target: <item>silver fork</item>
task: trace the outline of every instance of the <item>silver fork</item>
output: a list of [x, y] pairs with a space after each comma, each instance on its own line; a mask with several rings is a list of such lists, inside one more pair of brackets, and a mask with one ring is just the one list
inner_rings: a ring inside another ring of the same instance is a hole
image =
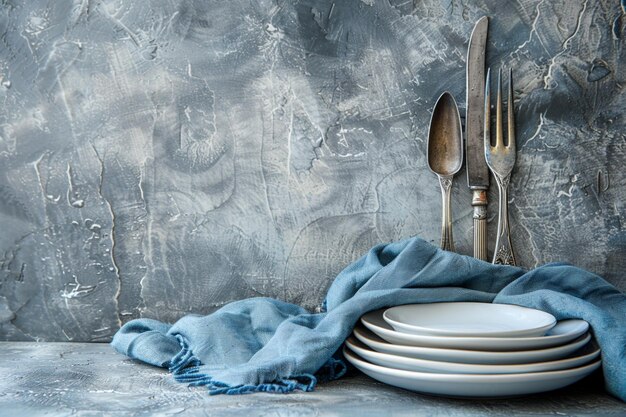
[[501, 69], [498, 74], [496, 113], [496, 145], [491, 147], [490, 122], [491, 105], [490, 92], [490, 68], [487, 73], [487, 79], [485, 89], [485, 112], [484, 141], [486, 162], [495, 177], [499, 192], [499, 212], [496, 244], [492, 264], [516, 265], [516, 262], [511, 242], [508, 212], [508, 191], [511, 173], [516, 161], [516, 150], [515, 129], [512, 78], [512, 69], [509, 70], [509, 80], [507, 112], [508, 117], [507, 130], [507, 144], [504, 143], [502, 120], [502, 100]]

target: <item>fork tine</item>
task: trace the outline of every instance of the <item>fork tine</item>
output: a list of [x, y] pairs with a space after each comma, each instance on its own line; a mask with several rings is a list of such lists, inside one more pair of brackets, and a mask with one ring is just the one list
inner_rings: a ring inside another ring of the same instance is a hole
[[491, 148], [490, 119], [490, 105], [491, 101], [490, 96], [490, 68], [488, 68], [486, 76], [485, 88], [484, 117], [484, 142], [485, 154], [489, 156]]
[[502, 108], [502, 90], [501, 77], [502, 71], [500, 67], [498, 74], [497, 87], [496, 117], [496, 148], [501, 148], [504, 146], [503, 131]]
[[508, 143], [507, 147], [513, 151], [517, 150], [516, 149], [515, 125], [514, 114], [513, 84], [512, 69], [513, 68], [509, 68], [509, 80], [508, 103], [508, 130], [507, 139]]

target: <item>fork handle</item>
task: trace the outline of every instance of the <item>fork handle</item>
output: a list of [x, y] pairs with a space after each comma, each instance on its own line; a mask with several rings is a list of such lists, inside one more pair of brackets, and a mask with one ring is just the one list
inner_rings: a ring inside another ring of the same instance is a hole
[[473, 243], [474, 247], [474, 257], [485, 261], [488, 259], [487, 244], [487, 190], [475, 189], [473, 191], [472, 205], [474, 210], [473, 213], [473, 235], [474, 239]]
[[494, 175], [499, 191], [499, 212], [496, 244], [492, 263], [496, 264], [511, 265], [516, 265], [516, 262], [510, 238], [510, 231], [508, 213], [508, 191], [510, 180], [510, 174], [506, 176], [501, 176], [494, 173]]

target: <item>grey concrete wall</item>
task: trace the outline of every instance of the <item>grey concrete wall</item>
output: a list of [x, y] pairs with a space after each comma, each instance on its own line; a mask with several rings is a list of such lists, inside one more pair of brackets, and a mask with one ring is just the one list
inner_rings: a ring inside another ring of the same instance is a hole
[[[440, 190], [425, 161], [427, 127], [434, 101], [443, 90], [450, 90], [463, 108], [467, 41], [475, 20], [486, 14], [491, 17], [487, 64], [514, 68], [519, 152], [512, 182], [511, 213], [515, 247], [521, 265], [530, 268], [549, 261], [567, 261], [601, 274], [624, 291], [626, 287], [626, 181], [625, 6], [618, 1], [382, 1], [174, 1], [4, 0], [0, 10], [0, 340], [108, 341], [122, 322], [141, 316], [173, 321], [189, 312], [207, 313], [233, 300], [255, 296], [277, 297], [315, 309], [335, 274], [374, 244], [416, 235], [439, 242]], [[457, 251], [471, 253], [471, 199], [464, 174], [457, 176], [453, 197]], [[494, 242], [497, 193], [491, 186], [490, 233]]]

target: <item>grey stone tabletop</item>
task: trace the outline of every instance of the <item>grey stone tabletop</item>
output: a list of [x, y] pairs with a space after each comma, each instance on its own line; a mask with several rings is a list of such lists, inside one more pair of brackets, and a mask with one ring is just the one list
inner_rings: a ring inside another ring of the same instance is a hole
[[482, 400], [453, 399], [421, 395], [386, 385], [357, 373], [333, 382], [320, 384], [315, 391], [307, 393], [276, 394], [260, 393], [236, 396], [210, 396], [203, 387], [190, 387], [175, 381], [166, 370], [139, 363], [115, 352], [110, 345], [102, 343], [62, 343], [0, 342], [0, 417], [55, 417], [70, 416], [85, 417], [108, 416], [247, 416], [303, 417], [308, 416], [382, 417], [387, 416], [471, 416], [478, 415], [501, 416], [556, 415], [579, 416], [626, 416], [626, 405], [603, 391], [600, 375], [593, 375], [580, 383], [559, 391], [512, 399]]

